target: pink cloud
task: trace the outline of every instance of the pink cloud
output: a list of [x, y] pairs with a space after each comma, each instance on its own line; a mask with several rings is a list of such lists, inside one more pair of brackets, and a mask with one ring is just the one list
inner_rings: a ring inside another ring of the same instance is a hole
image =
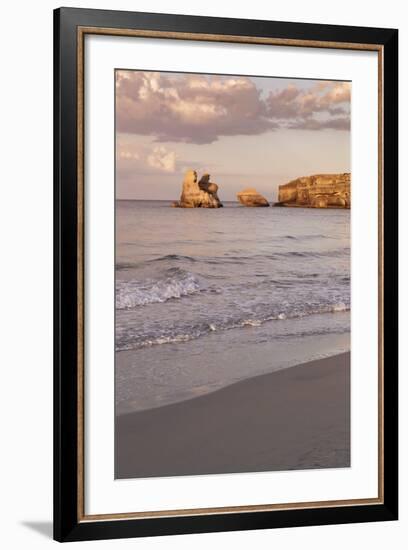
[[[117, 132], [153, 136], [157, 142], [176, 141], [199, 144], [215, 142], [220, 136], [249, 135], [257, 135], [281, 127], [294, 128], [303, 123], [311, 129], [321, 129], [325, 128], [346, 129], [349, 117], [350, 87], [348, 83], [338, 82], [320, 82], [306, 91], [293, 85], [276, 92], [271, 92], [265, 99], [250, 77], [195, 75], [137, 71], [116, 71], [116, 122]], [[324, 112], [329, 119], [333, 116], [333, 121], [320, 126], [314, 115]], [[341, 114], [343, 123], [336, 122]]]
[[[266, 100], [268, 113], [271, 118], [289, 122], [289, 127], [294, 128], [298, 124], [311, 122], [309, 119], [320, 113], [327, 113], [329, 116], [342, 114], [345, 122], [349, 117], [350, 96], [351, 88], [350, 83], [346, 82], [319, 82], [307, 90], [301, 90], [292, 85], [280, 91], [270, 93]], [[312, 119], [317, 123], [309, 126], [318, 128], [318, 120]], [[322, 127], [341, 127], [335, 124], [331, 126], [319, 126]], [[346, 124], [341, 129], [347, 128]]]
[[180, 141], [194, 143], [211, 143], [221, 135], [258, 134], [275, 127], [274, 123], [268, 120], [264, 103], [260, 99], [260, 94], [253, 82], [249, 78], [237, 77], [225, 77], [194, 75], [176, 75], [159, 73], [121, 71], [117, 73], [116, 119], [118, 132], [123, 132], [154, 136], [157, 141]]
[[326, 129], [343, 130], [350, 131], [350, 118], [346, 116], [341, 117], [336, 117], [324, 119], [319, 119], [311, 117], [303, 119], [299, 119], [298, 121], [292, 123], [289, 127], [291, 129], [318, 130]]

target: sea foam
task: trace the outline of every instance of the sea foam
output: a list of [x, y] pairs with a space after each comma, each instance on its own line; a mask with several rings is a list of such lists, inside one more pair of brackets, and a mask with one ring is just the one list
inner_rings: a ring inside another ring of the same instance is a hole
[[165, 302], [171, 299], [177, 299], [200, 291], [200, 281], [194, 274], [177, 268], [172, 268], [163, 272], [159, 277], [141, 280], [120, 280], [116, 282], [116, 308], [120, 310], [125, 309], [129, 309], [149, 304]]

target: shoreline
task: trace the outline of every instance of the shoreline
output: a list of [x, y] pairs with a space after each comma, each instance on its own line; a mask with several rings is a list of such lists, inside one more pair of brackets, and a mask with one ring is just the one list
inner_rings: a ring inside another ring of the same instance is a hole
[[[169, 343], [139, 349], [116, 352], [115, 357], [116, 364], [115, 373], [116, 386], [115, 411], [118, 416], [139, 411], [144, 411], [177, 403], [211, 393], [230, 386], [237, 382], [346, 352], [350, 349], [350, 334], [346, 332], [335, 332], [327, 334], [317, 334], [327, 321], [326, 314], [310, 316], [308, 328], [311, 334], [297, 335], [302, 329], [303, 318], [268, 322], [256, 327], [249, 326], [211, 332], [200, 337], [184, 342]], [[339, 323], [341, 328], [349, 318], [349, 311], [335, 313], [335, 321]], [[291, 330], [295, 335], [287, 335]]]
[[350, 467], [350, 353], [347, 352], [239, 381], [210, 393], [156, 408], [123, 414], [115, 418], [115, 479], [267, 471], [279, 471], [299, 469]]

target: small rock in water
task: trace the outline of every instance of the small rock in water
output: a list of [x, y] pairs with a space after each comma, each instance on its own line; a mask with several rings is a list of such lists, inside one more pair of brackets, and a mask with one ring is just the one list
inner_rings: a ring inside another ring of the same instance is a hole
[[239, 202], [245, 206], [252, 207], [266, 207], [270, 206], [266, 198], [264, 197], [253, 188], [247, 188], [237, 194], [237, 199], [238, 197]]

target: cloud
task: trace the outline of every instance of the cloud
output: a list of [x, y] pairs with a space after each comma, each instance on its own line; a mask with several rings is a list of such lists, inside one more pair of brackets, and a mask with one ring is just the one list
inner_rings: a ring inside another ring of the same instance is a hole
[[164, 146], [159, 146], [147, 147], [133, 144], [119, 137], [117, 141], [116, 151], [116, 155], [118, 171], [123, 174], [129, 173], [133, 173], [137, 171], [141, 173], [176, 173], [178, 166], [178, 161], [176, 152], [168, 149]]
[[175, 172], [176, 168], [176, 153], [173, 151], [168, 151], [164, 146], [158, 146], [153, 148], [152, 152], [147, 156], [147, 161], [148, 165], [154, 168], [168, 172]]
[[[281, 124], [291, 129], [299, 128], [312, 130], [327, 129], [349, 130], [350, 124], [350, 97], [351, 87], [349, 82], [319, 82], [307, 90], [302, 90], [291, 84], [285, 89], [275, 92], [271, 91], [266, 100], [268, 115], [271, 119], [281, 121]], [[325, 119], [320, 118], [321, 113], [325, 115]]]
[[226, 77], [194, 75], [178, 75], [143, 72], [118, 71], [116, 83], [116, 122], [118, 132], [155, 136], [156, 141], [180, 141], [190, 143], [211, 143], [222, 135], [255, 135], [277, 126], [266, 117], [266, 106], [260, 98], [260, 92], [249, 78], [241, 77]]
[[138, 160], [140, 159], [140, 155], [141, 154], [136, 151], [131, 151], [127, 149], [123, 150], [120, 150], [118, 155], [118, 159], [123, 160]]
[[324, 120], [320, 120], [312, 117], [300, 120], [293, 123], [288, 127], [291, 129], [316, 130], [328, 129], [341, 130], [350, 130], [350, 118], [346, 116], [345, 117], [329, 118]]
[[[291, 128], [303, 127], [311, 129], [346, 129], [349, 116], [350, 84], [342, 82], [319, 82], [306, 89], [292, 85], [277, 91], [271, 91], [265, 98], [252, 79], [247, 77], [199, 75], [120, 70], [116, 74], [116, 123], [118, 132], [152, 136], [156, 142], [182, 142], [200, 144], [215, 142], [220, 136], [257, 135], [278, 128]], [[329, 120], [324, 124], [314, 117], [323, 112]], [[173, 165], [169, 158], [163, 166]], [[340, 114], [342, 122], [336, 122]]]

